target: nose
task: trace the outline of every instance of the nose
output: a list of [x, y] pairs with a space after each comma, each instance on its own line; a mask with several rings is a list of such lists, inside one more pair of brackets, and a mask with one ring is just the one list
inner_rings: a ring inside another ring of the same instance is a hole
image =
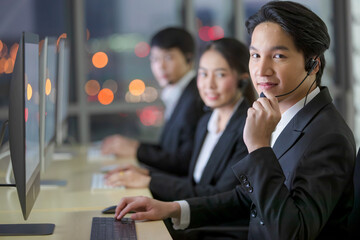
[[261, 58], [256, 64], [256, 66], [257, 72], [256, 70], [257, 75], [262, 76], [268, 76], [272, 75], [274, 71], [272, 66], [271, 61], [265, 58]]
[[206, 86], [211, 89], [217, 88], [216, 87], [216, 83], [214, 74], [209, 74], [207, 77], [205, 83], [206, 81]]

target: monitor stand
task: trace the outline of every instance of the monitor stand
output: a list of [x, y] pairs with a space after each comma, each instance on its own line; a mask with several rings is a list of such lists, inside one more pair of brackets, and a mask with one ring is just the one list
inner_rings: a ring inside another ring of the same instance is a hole
[[55, 226], [55, 224], [0, 224], [0, 236], [22, 236], [43, 235], [49, 235], [53, 234]]

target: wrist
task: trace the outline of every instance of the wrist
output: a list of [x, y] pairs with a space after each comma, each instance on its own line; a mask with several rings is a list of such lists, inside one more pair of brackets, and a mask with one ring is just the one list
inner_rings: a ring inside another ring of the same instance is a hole
[[180, 218], [181, 214], [181, 208], [179, 203], [175, 202], [168, 202], [170, 211], [169, 218]]

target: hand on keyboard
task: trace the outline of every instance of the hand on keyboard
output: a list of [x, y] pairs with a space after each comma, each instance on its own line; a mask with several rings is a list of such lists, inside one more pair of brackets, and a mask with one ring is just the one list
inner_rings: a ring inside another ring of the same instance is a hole
[[100, 173], [95, 173], [94, 175], [93, 173], [92, 180], [91, 189], [93, 190], [110, 189], [121, 189], [125, 187], [121, 185], [113, 186], [106, 184], [106, 180], [104, 176], [104, 174]]
[[150, 182], [151, 178], [150, 176], [142, 174], [135, 170], [131, 169], [124, 171], [115, 172], [106, 176], [106, 183], [112, 186], [124, 186], [128, 188], [145, 188], [149, 187]]

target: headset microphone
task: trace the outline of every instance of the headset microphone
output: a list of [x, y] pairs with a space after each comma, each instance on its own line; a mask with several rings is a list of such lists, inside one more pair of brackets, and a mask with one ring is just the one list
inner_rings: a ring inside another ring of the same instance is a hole
[[[318, 56], [315, 58], [310, 60], [306, 63], [305, 68], [307, 71], [307, 73], [304, 79], [292, 90], [286, 93], [275, 96], [276, 97], [282, 97], [292, 93], [293, 92], [298, 88], [301, 86], [301, 85], [307, 78], [317, 66], [318, 65], [318, 61], [316, 60], [318, 57]], [[264, 93], [262, 91], [260, 94], [260, 97], [266, 97]]]

